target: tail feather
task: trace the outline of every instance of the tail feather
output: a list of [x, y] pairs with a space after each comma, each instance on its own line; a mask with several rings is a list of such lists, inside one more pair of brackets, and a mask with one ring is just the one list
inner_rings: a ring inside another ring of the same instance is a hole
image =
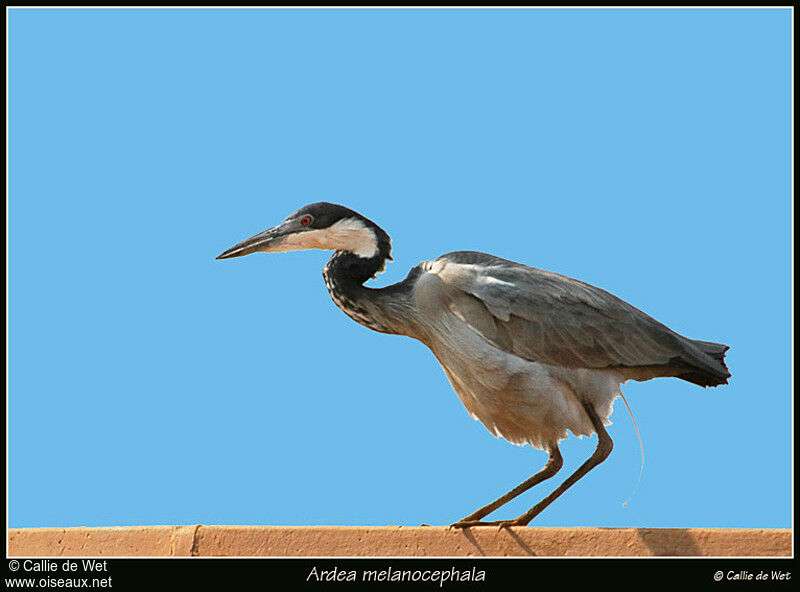
[[713, 387], [728, 383], [727, 379], [731, 377], [729, 370], [725, 362], [725, 353], [729, 350], [729, 346], [722, 344], [697, 340], [690, 340], [692, 345], [703, 354], [711, 359], [711, 363], [696, 364], [692, 364], [687, 367], [685, 372], [678, 375], [678, 377], [700, 386], [706, 387], [711, 386]]

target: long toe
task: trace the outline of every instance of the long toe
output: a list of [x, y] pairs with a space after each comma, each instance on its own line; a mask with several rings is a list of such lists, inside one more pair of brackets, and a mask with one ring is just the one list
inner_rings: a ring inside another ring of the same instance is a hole
[[521, 521], [519, 518], [511, 520], [504, 520], [496, 522], [499, 531], [505, 528], [516, 527], [523, 527], [527, 526], [528, 522], [526, 521]]
[[490, 521], [472, 520], [468, 520], [464, 519], [451, 525], [450, 528], [454, 528], [461, 529], [482, 526], [497, 526], [506, 521]]

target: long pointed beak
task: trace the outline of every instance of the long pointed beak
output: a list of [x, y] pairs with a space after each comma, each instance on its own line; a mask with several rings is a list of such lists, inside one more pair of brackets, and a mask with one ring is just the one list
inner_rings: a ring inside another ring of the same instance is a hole
[[283, 237], [291, 232], [284, 223], [255, 235], [239, 243], [228, 249], [216, 257], [217, 260], [238, 257], [261, 251], [266, 251]]

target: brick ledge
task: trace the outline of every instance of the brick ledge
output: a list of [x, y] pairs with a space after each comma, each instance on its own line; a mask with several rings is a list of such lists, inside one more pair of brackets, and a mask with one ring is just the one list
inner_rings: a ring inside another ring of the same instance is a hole
[[493, 527], [474, 528], [462, 531], [436, 527], [245, 526], [192, 526], [169, 526], [38, 528], [9, 529], [9, 555], [19, 557], [60, 556], [183, 556], [266, 556], [270, 557], [303, 556], [347, 557], [374, 556], [384, 557], [425, 556], [453, 557], [458, 556], [645, 556], [787, 557], [792, 555], [792, 530], [784, 529], [555, 528], [518, 528], [500, 531]]

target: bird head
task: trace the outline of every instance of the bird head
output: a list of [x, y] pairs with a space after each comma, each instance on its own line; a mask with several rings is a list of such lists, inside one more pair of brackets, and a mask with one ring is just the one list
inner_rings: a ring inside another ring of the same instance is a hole
[[391, 259], [391, 241], [387, 233], [373, 222], [354, 211], [340, 205], [323, 202], [318, 202], [303, 207], [290, 215], [280, 224], [253, 236], [237, 244], [220, 254], [216, 259], [224, 259], [243, 256], [251, 253], [260, 252], [272, 253], [311, 249], [319, 249], [345, 252], [364, 259]]

